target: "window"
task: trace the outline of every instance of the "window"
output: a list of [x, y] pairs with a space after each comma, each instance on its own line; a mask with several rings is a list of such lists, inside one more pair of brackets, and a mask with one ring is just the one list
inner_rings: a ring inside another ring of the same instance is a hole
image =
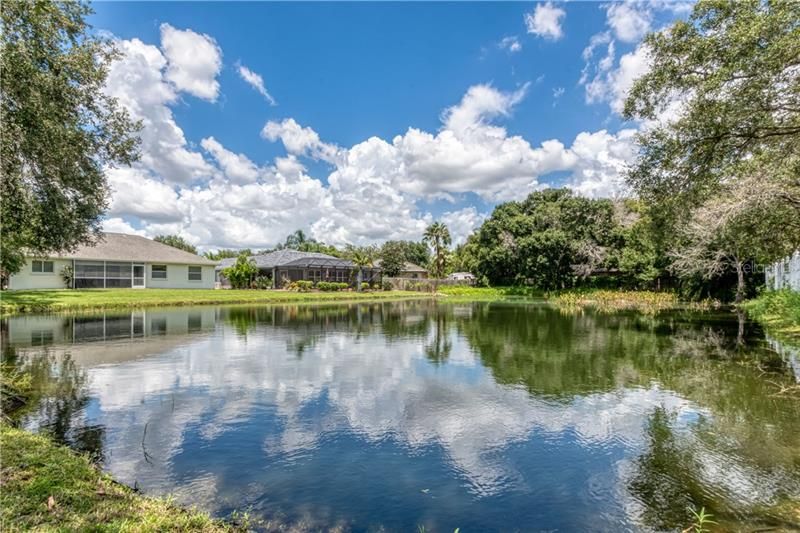
[[32, 263], [32, 273], [54, 273], [54, 261], [33, 260]]
[[151, 279], [167, 279], [167, 265], [152, 265], [151, 270]]
[[188, 266], [188, 281], [202, 281], [202, 267], [194, 266]]

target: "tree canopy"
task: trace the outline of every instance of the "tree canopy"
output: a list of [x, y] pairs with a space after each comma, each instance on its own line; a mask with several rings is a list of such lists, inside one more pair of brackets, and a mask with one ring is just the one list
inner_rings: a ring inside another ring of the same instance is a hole
[[550, 189], [531, 194], [521, 202], [509, 202], [498, 205], [492, 214], [457, 252], [456, 263], [477, 275], [482, 281], [497, 285], [531, 285], [544, 289], [558, 289], [570, 287], [592, 276], [612, 273], [628, 280], [631, 285], [646, 285], [658, 276], [657, 255], [651, 238], [649, 220], [643, 214], [642, 206], [634, 202], [615, 202], [606, 199], [596, 200], [575, 196], [569, 189]]
[[397, 276], [403, 269], [406, 262], [409, 262], [424, 267], [429, 264], [430, 254], [427, 245], [423, 242], [405, 241], [391, 240], [385, 242], [381, 247], [378, 254], [381, 259], [381, 267], [385, 275], [390, 276]]
[[153, 240], [188, 252], [193, 254], [197, 254], [197, 249], [182, 237], [178, 235], [157, 235]]
[[744, 290], [743, 266], [746, 261], [768, 262], [780, 258], [800, 246], [800, 23], [800, 3], [786, 0], [767, 1], [749, 0], [734, 2], [707, 0], [697, 2], [688, 20], [675, 22], [668, 30], [649, 34], [644, 41], [651, 59], [651, 69], [636, 81], [625, 103], [625, 116], [646, 122], [639, 137], [640, 155], [626, 178], [635, 192], [649, 204], [676, 273], [711, 278], [733, 268], [738, 274], [737, 298], [741, 298]]
[[92, 11], [83, 2], [5, 1], [0, 6], [3, 30], [0, 36], [0, 100], [2, 141], [0, 151], [2, 178], [0, 185], [0, 228], [3, 238], [0, 267], [7, 274], [16, 273], [23, 264], [25, 253], [43, 255], [71, 249], [81, 243], [90, 242], [99, 234], [101, 218], [107, 206], [108, 188], [104, 169], [116, 165], [128, 165], [138, 157], [138, 124], [103, 90], [111, 61], [118, 55], [111, 41], [91, 32], [85, 19]]

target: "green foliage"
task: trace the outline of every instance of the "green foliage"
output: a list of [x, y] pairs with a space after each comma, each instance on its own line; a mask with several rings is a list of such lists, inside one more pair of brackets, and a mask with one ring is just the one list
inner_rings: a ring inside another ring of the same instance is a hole
[[258, 275], [259, 271], [254, 262], [247, 254], [243, 253], [238, 256], [237, 260], [233, 266], [226, 268], [221, 271], [222, 275], [229, 281], [234, 289], [241, 289], [250, 288], [252, 280]]
[[67, 288], [71, 288], [73, 285], [74, 275], [74, 271], [72, 265], [68, 265], [61, 270], [60, 274], [64, 283]]
[[716, 524], [711, 513], [706, 512], [705, 507], [701, 507], [699, 512], [693, 509], [691, 511], [694, 518], [692, 524], [688, 530], [693, 533], [708, 533], [711, 531], [705, 526], [710, 526]]
[[326, 292], [346, 290], [349, 286], [349, 284], [345, 282], [336, 282], [320, 281], [315, 285], [318, 290]]
[[635, 192], [649, 205], [664, 248], [668, 250], [673, 271], [683, 278], [700, 278], [706, 283], [735, 272], [737, 302], [746, 294], [742, 266], [749, 260], [765, 262], [780, 258], [800, 246], [800, 76], [797, 59], [800, 54], [800, 2], [780, 0], [770, 2], [705, 0], [696, 3], [688, 20], [675, 22], [670, 29], [650, 34], [644, 40], [653, 66], [635, 82], [624, 105], [626, 118], [659, 119], [676, 100], [681, 102], [678, 115], [655, 123], [639, 135], [640, 155], [626, 178]]
[[197, 254], [197, 248], [178, 235], [157, 235], [153, 240], [185, 251], [193, 254]]
[[778, 291], [765, 291], [755, 299], [744, 302], [741, 306], [750, 316], [765, 326], [770, 332], [781, 337], [800, 342], [800, 292], [785, 289]]
[[308, 292], [313, 288], [314, 282], [309, 280], [299, 280], [294, 283], [297, 290], [301, 292]]
[[370, 288], [370, 284], [367, 282], [362, 282], [360, 287], [362, 291], [363, 290], [369, 290]]
[[213, 261], [219, 261], [223, 259], [230, 258], [236, 258], [243, 254], [250, 256], [254, 255], [251, 249], [247, 248], [239, 250], [229, 249], [222, 249], [214, 251], [210, 251], [203, 253], [204, 257]]
[[390, 277], [397, 277], [404, 268], [406, 260], [406, 250], [401, 241], [387, 241], [382, 246], [380, 250], [381, 268], [384, 275]]
[[278, 245], [275, 249], [292, 249], [305, 252], [323, 253], [337, 257], [342, 257], [342, 252], [335, 247], [318, 241], [307, 236], [303, 231], [298, 229], [293, 233], [285, 238], [284, 243]]
[[599, 273], [612, 275], [616, 283], [628, 283], [634, 286], [647, 286], [659, 273], [656, 246], [650, 233], [651, 221], [642, 214], [644, 209], [636, 202], [614, 202], [610, 200], [595, 200], [577, 196], [567, 189], [552, 189], [533, 193], [521, 202], [510, 202], [498, 205], [490, 217], [467, 242], [456, 250], [454, 262], [477, 276], [480, 283], [496, 285], [529, 285], [546, 290], [562, 289], [585, 283]]
[[138, 124], [104, 91], [109, 65], [117, 55], [113, 42], [92, 31], [84, 19], [92, 12], [84, 2], [4, 1], [0, 7], [3, 28], [0, 34], [0, 106], [2, 142], [0, 146], [0, 231], [4, 238], [0, 253], [0, 270], [7, 274], [18, 272], [24, 263], [23, 251], [43, 256], [70, 249], [81, 243], [91, 242], [99, 233], [101, 218], [107, 206], [108, 192], [105, 170], [107, 166], [130, 165], [138, 156]]
[[393, 288], [392, 284], [388, 281], [384, 279], [381, 283], [381, 289], [384, 291], [391, 291]]
[[451, 238], [448, 227], [440, 222], [435, 222], [426, 228], [423, 237], [423, 241], [433, 249], [433, 256], [430, 269], [433, 276], [440, 279], [446, 275], [447, 263], [447, 250], [451, 243]]
[[272, 288], [272, 278], [268, 276], [259, 275], [252, 281], [251, 287], [255, 289], [259, 289], [263, 290]]
[[428, 247], [424, 242], [402, 241], [387, 241], [382, 245], [378, 255], [382, 261], [381, 265], [384, 275], [391, 277], [396, 276], [403, 269], [405, 261], [424, 267], [426, 267], [430, 261], [430, 255]]

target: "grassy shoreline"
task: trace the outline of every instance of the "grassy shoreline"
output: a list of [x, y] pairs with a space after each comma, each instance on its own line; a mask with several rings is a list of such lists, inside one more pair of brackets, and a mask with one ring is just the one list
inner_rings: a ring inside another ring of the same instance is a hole
[[85, 457], [42, 436], [0, 424], [0, 446], [3, 452], [3, 463], [0, 472], [0, 525], [4, 531], [85, 531], [167, 531], [228, 532], [246, 530], [236, 525], [212, 518], [207, 513], [177, 506], [169, 498], [152, 498], [136, 493], [133, 489], [115, 482], [109, 475], [102, 472]]
[[[412, 291], [322, 292], [317, 291], [305, 292], [250, 290], [180, 289], [120, 289], [5, 291], [0, 294], [0, 317], [26, 313], [90, 311], [94, 310], [201, 305], [320, 303], [344, 303], [432, 298], [440, 298], [444, 301], [493, 301], [520, 298], [544, 300], [564, 308], [594, 307], [604, 311], [623, 310], [635, 310], [650, 312], [685, 306], [674, 293], [663, 292], [589, 289], [574, 289], [546, 292], [528, 287], [494, 287], [440, 286], [436, 293]], [[707, 308], [708, 303], [692, 303], [690, 307]]]
[[254, 304], [320, 302], [346, 302], [388, 300], [431, 297], [431, 294], [409, 291], [329, 292], [304, 292], [249, 290], [179, 289], [94, 289], [92, 290], [50, 290], [28, 291], [5, 291], [0, 294], [0, 316], [24, 313], [30, 313], [170, 306], [232, 304]]
[[800, 292], [783, 290], [779, 291], [766, 291], [754, 299], [745, 302], [740, 306], [751, 318], [761, 323], [764, 328], [776, 336], [794, 343], [800, 342]]

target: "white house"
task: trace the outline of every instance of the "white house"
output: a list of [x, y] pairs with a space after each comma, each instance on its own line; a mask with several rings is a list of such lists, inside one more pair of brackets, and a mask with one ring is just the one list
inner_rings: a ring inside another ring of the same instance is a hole
[[[101, 238], [96, 244], [79, 246], [75, 251], [46, 257], [26, 257], [26, 263], [18, 273], [9, 277], [8, 288], [12, 290], [53, 289], [74, 288], [78, 289], [97, 288], [198, 288], [210, 289], [214, 287], [216, 263], [194, 254], [140, 236], [117, 233], [103, 233]], [[68, 283], [66, 273], [71, 269], [72, 281]]]
[[453, 281], [458, 281], [465, 282], [471, 284], [476, 281], [476, 277], [472, 273], [466, 272], [454, 272], [447, 276], [447, 279]]

